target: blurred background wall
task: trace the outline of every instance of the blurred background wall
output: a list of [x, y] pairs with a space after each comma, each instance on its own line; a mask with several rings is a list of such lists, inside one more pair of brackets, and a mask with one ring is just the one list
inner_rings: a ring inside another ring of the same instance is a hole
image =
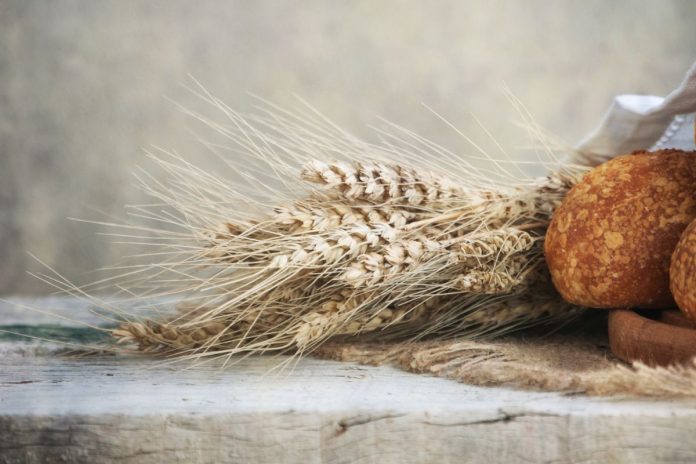
[[674, 88], [696, 57], [696, 4], [690, 0], [632, 1], [384, 1], [140, 1], [0, 0], [0, 293], [37, 293], [49, 290], [25, 272], [37, 267], [26, 253], [30, 251], [76, 282], [88, 282], [90, 269], [108, 264], [118, 252], [108, 238], [96, 236], [94, 226], [68, 221], [68, 217], [100, 219], [121, 213], [123, 205], [147, 201], [133, 186], [131, 173], [143, 160], [142, 148], [152, 144], [174, 149], [196, 162], [199, 148], [183, 129], [187, 123], [168, 98], [185, 103], [191, 98], [181, 86], [190, 73], [231, 106], [246, 111], [252, 104], [248, 90], [282, 104], [297, 93], [349, 130], [370, 138], [368, 126], [378, 114], [411, 128], [433, 140], [457, 143], [452, 132], [421, 106], [424, 101], [464, 131], [477, 130], [471, 112], [483, 122], [505, 148], [513, 149], [520, 137], [502, 89], [506, 84], [545, 128], [572, 143], [593, 128], [616, 93], [644, 93], [662, 95]]

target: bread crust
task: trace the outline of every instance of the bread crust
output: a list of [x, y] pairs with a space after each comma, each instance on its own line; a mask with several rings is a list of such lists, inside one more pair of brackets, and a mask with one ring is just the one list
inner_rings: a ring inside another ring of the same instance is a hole
[[669, 287], [670, 258], [682, 232], [696, 216], [696, 153], [670, 149], [651, 152], [641, 151], [615, 158], [599, 166], [590, 172], [570, 191], [552, 219], [545, 238], [545, 254], [554, 284], [563, 297], [571, 303], [596, 308], [636, 307], [651, 308], [666, 308], [675, 306]]
[[692, 320], [696, 320], [696, 221], [694, 219], [682, 234], [680, 239], [672, 255], [670, 270], [670, 289], [678, 306], [683, 313]]

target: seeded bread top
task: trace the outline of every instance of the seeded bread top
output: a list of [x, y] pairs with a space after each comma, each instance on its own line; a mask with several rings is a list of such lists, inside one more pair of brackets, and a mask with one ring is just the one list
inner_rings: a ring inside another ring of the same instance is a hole
[[670, 289], [680, 309], [691, 319], [696, 320], [696, 220], [694, 220], [683, 233], [677, 246], [672, 256], [670, 271]]
[[571, 190], [553, 218], [546, 236], [545, 253], [554, 283], [561, 294], [572, 303], [600, 308], [623, 307], [668, 307], [674, 304], [669, 288], [669, 273], [670, 257], [682, 232], [696, 215], [696, 153], [671, 149], [652, 152], [638, 152], [618, 157], [597, 167], [589, 173]]

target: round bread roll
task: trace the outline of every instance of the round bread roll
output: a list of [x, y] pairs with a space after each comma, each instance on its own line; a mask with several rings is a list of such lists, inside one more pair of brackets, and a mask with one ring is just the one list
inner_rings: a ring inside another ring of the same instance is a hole
[[670, 289], [678, 306], [684, 314], [692, 320], [696, 320], [696, 221], [694, 219], [683, 233], [672, 255], [670, 271]]
[[674, 306], [674, 301], [669, 290], [669, 274], [670, 258], [682, 232], [696, 215], [696, 153], [670, 149], [653, 152], [637, 152], [615, 158], [595, 168], [571, 189], [552, 219], [545, 238], [545, 254], [554, 284], [563, 297], [571, 303], [596, 308], [638, 307], [645, 308], [664, 308]]

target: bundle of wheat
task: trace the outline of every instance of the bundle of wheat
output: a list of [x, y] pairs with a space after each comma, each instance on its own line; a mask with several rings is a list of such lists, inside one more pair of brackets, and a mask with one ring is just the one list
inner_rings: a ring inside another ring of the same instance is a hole
[[[203, 90], [197, 94], [220, 111], [225, 121], [215, 122], [189, 111], [224, 138], [226, 143], [206, 144], [214, 153], [232, 149], [237, 156], [227, 157], [237, 178], [227, 182], [168, 152], [150, 155], [170, 176], [166, 185], [149, 176], [141, 177], [143, 187], [160, 201], [156, 204], [134, 208], [137, 215], [166, 225], [161, 229], [146, 227], [147, 243], [160, 249], [146, 255], [153, 262], [128, 266], [116, 281], [116, 288], [129, 298], [148, 301], [175, 296], [178, 302], [177, 314], [124, 314], [112, 307], [125, 322], [112, 334], [122, 343], [134, 342], [142, 352], [215, 357], [244, 353], [279, 352], [306, 353], [331, 337], [376, 337], [381, 340], [496, 335], [535, 324], [568, 320], [580, 310], [562, 302], [552, 287], [543, 259], [542, 242], [550, 216], [584, 169], [563, 165], [549, 158], [552, 174], [532, 181], [510, 160], [493, 162], [494, 170], [485, 170], [403, 128], [392, 125], [380, 132], [384, 141], [379, 145], [369, 144], [342, 131], [310, 107], [294, 114], [269, 105], [258, 115], [241, 116]], [[145, 235], [121, 233], [142, 244]]]

